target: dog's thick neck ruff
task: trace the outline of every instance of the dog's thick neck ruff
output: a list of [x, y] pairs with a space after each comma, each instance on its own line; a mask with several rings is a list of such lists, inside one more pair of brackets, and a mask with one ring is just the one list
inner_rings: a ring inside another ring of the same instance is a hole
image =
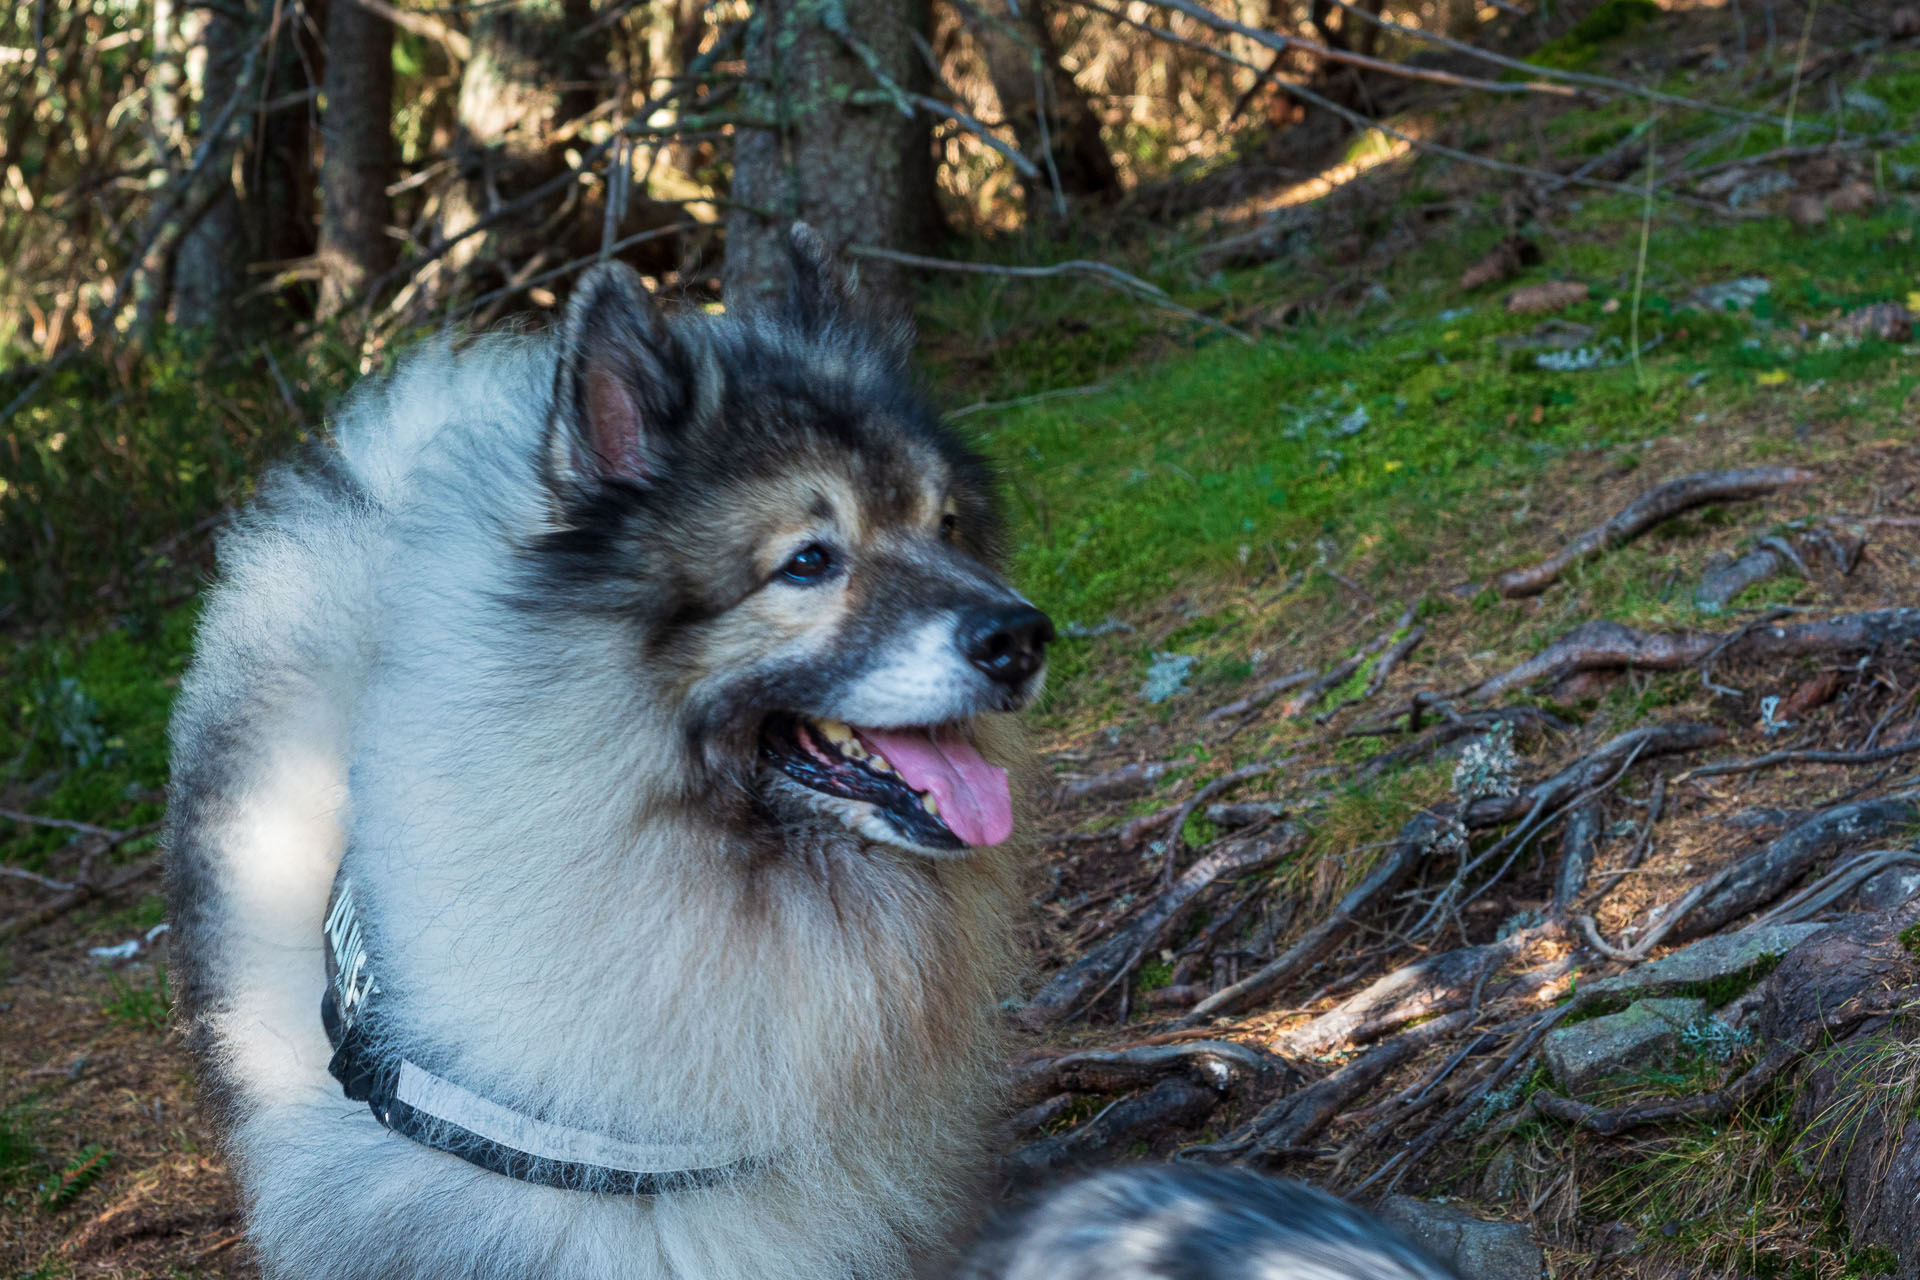
[[387, 1129], [489, 1171], [529, 1183], [591, 1193], [644, 1196], [709, 1187], [748, 1172], [754, 1163], [749, 1154], [683, 1143], [637, 1143], [544, 1120], [501, 1105], [419, 1066], [385, 1045], [393, 1032], [376, 1013], [381, 986], [369, 962], [349, 878], [337, 878], [325, 925], [326, 985], [320, 1014], [333, 1054], [327, 1068], [350, 1100], [367, 1102], [373, 1116]]

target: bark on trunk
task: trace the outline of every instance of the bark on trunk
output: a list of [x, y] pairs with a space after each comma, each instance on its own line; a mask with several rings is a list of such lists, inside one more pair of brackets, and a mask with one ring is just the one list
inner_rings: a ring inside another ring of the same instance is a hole
[[1040, 170], [1041, 178], [1024, 180], [1024, 195], [1030, 222], [1058, 223], [1065, 218], [1064, 197], [1110, 196], [1119, 192], [1119, 178], [1101, 134], [1100, 122], [1082, 90], [1062, 64], [1045, 11], [1038, 0], [1025, 0], [1016, 7], [1007, 0], [984, 0], [976, 26], [986, 57], [988, 73], [1006, 121], [1013, 130], [1020, 150]]
[[[539, 0], [525, 5], [489, 8], [475, 23], [471, 36], [472, 54], [462, 71], [454, 152], [463, 182], [449, 194], [443, 226], [449, 237], [464, 232], [498, 206], [562, 172], [568, 139], [555, 135], [594, 105], [593, 73], [607, 64], [608, 29], [577, 39], [593, 19], [591, 0]], [[527, 237], [556, 211], [554, 205], [544, 205], [470, 237], [449, 254], [449, 264], [457, 269], [484, 258], [514, 259], [538, 248]]]
[[387, 233], [392, 203], [386, 191], [394, 179], [394, 148], [390, 123], [393, 92], [392, 23], [354, 0], [331, 0], [326, 29], [327, 51], [321, 180], [322, 219], [318, 254], [321, 270], [320, 314], [333, 315], [394, 261], [395, 245]]
[[[175, 257], [173, 284], [175, 323], [184, 329], [213, 329], [225, 322], [237, 300], [244, 280], [245, 249], [239, 200], [230, 182], [233, 146], [228, 143], [207, 164], [208, 173], [218, 175], [216, 193], [185, 234]], [[246, 38], [243, 19], [230, 8], [189, 9], [189, 40], [197, 36], [199, 75], [199, 131], [207, 128], [237, 91], [239, 67]]]
[[[213, 195], [181, 214], [190, 221], [174, 260], [174, 317], [182, 328], [229, 330], [245, 321], [249, 265], [303, 258], [314, 248], [311, 103], [298, 96], [312, 86], [310, 70], [319, 68], [321, 53], [306, 37], [307, 14], [299, 4], [253, 0], [247, 5], [189, 10], [202, 16], [198, 44], [202, 65], [195, 145], [238, 93], [243, 114], [257, 101], [281, 105], [249, 118], [251, 127], [226, 131], [206, 169]], [[256, 47], [258, 71], [252, 84], [240, 84], [241, 68]]]
[[[850, 0], [832, 9], [809, 0], [763, 0], [756, 13], [748, 58], [749, 113], [761, 127], [742, 127], [737, 135], [723, 287], [730, 306], [749, 309], [778, 295], [787, 276], [787, 224], [805, 219], [835, 248], [856, 244], [901, 250], [919, 249], [931, 233], [933, 163], [929, 122], [924, 113], [899, 111], [880, 75], [906, 93], [924, 92], [929, 77], [913, 40], [928, 27], [924, 0]], [[907, 276], [897, 265], [868, 260], [858, 265], [864, 306], [880, 314], [905, 315], [910, 299]]]

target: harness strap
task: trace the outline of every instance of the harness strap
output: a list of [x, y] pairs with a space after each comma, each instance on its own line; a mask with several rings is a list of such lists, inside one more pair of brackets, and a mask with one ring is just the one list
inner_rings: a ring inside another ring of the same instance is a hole
[[367, 1102], [373, 1116], [387, 1129], [487, 1170], [523, 1181], [566, 1190], [645, 1196], [710, 1187], [752, 1170], [752, 1158], [714, 1159], [714, 1153], [685, 1144], [634, 1143], [513, 1111], [382, 1048], [376, 1013], [380, 988], [369, 962], [349, 879], [337, 878], [325, 926], [327, 978], [320, 1014], [333, 1052], [328, 1068], [348, 1099]]

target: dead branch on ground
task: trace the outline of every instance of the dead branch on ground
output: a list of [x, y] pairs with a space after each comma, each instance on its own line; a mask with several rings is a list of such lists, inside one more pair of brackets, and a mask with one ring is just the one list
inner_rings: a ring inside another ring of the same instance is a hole
[[1554, 555], [1532, 567], [1503, 573], [1495, 581], [1501, 595], [1511, 598], [1531, 596], [1547, 589], [1571, 566], [1625, 544], [1676, 514], [1710, 503], [1748, 499], [1768, 494], [1782, 487], [1808, 483], [1815, 479], [1812, 473], [1796, 468], [1762, 468], [1698, 473], [1670, 481], [1642, 495], [1602, 525], [1580, 534]]

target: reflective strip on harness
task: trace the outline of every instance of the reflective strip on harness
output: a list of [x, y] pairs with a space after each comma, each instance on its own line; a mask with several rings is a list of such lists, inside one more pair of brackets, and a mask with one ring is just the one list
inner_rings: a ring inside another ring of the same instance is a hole
[[395, 1054], [380, 1054], [372, 1030], [380, 987], [373, 975], [347, 877], [337, 879], [326, 923], [327, 986], [322, 1000], [322, 1018], [333, 1052], [328, 1068], [349, 1099], [367, 1102], [375, 1119], [394, 1132], [493, 1172], [549, 1187], [609, 1194], [652, 1195], [712, 1186], [752, 1170], [752, 1158], [679, 1144], [640, 1144], [547, 1121], [506, 1108]]

